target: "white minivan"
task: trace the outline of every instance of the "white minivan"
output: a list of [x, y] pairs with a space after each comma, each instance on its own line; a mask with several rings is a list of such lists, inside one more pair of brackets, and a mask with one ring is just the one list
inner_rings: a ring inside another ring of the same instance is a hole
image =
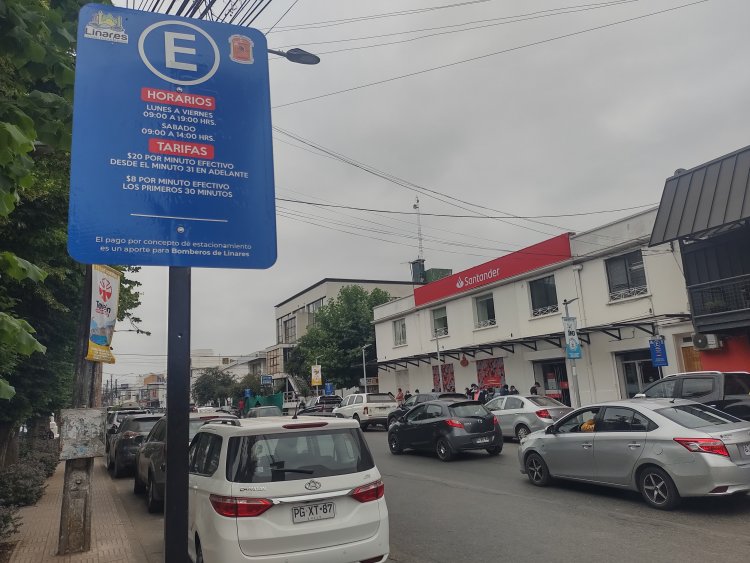
[[387, 427], [388, 414], [398, 407], [398, 403], [391, 393], [357, 393], [345, 397], [340, 406], [331, 411], [338, 416], [348, 418], [352, 418], [360, 424], [363, 430], [367, 430], [368, 426], [378, 424]]
[[193, 563], [379, 563], [389, 559], [389, 525], [383, 482], [358, 424], [351, 419], [307, 417], [267, 417], [241, 420], [241, 426], [228, 426], [208, 423], [201, 428], [192, 441], [189, 452], [189, 512], [188, 547]]

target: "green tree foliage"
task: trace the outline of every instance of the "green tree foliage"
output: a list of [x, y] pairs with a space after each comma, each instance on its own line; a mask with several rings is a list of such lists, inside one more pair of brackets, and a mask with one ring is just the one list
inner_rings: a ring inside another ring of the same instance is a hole
[[262, 385], [260, 376], [252, 374], [247, 374], [238, 382], [235, 385], [234, 391], [232, 396], [237, 398], [239, 397], [243, 397], [245, 389], [249, 389], [253, 391], [254, 395], [262, 395], [264, 390]]
[[217, 368], [208, 368], [197, 378], [192, 387], [193, 397], [198, 405], [219, 405], [227, 399], [235, 397], [237, 387], [237, 383], [232, 375], [227, 372], [223, 372]]
[[[45, 152], [69, 150], [71, 133], [76, 15], [83, 0], [0, 0], [0, 218], [7, 217], [18, 205], [25, 190], [30, 188], [34, 180], [35, 157], [43, 147]], [[18, 354], [28, 356], [34, 352], [44, 352], [44, 347], [39, 341], [32, 325], [19, 314], [12, 302], [0, 298], [0, 350], [12, 358], [0, 364], [0, 374], [6, 373]], [[0, 237], [0, 280], [41, 282], [45, 277], [45, 272], [5, 247], [4, 240]], [[0, 398], [12, 397], [14, 391], [0, 375]]]
[[[343, 287], [335, 300], [330, 301], [315, 313], [315, 325], [309, 328], [307, 334], [298, 340], [297, 347], [292, 351], [287, 370], [290, 374], [304, 377], [309, 383], [311, 374], [311, 367], [317, 358], [322, 367], [323, 378], [325, 382], [332, 382], [341, 387], [357, 386], [362, 375], [362, 347], [371, 344], [366, 350], [366, 359], [368, 363], [376, 358], [374, 325], [373, 327], [373, 308], [390, 300], [389, 293], [377, 288], [369, 292], [357, 285]], [[376, 370], [368, 370], [368, 375], [372, 376]]]

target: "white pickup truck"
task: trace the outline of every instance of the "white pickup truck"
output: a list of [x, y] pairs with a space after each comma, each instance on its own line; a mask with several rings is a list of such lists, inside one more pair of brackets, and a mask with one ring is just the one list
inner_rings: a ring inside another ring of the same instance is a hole
[[398, 407], [398, 403], [390, 393], [357, 393], [345, 397], [340, 406], [332, 410], [335, 415], [351, 418], [359, 422], [362, 430], [366, 430], [368, 426], [379, 424], [386, 427], [388, 414]]

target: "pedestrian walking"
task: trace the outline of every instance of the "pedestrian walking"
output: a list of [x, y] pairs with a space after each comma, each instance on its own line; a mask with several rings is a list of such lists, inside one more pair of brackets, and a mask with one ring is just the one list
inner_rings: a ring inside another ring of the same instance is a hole
[[404, 400], [404, 394], [401, 388], [398, 388], [397, 394], [396, 396], [396, 400], [399, 405], [399, 406], [403, 404]]
[[533, 386], [530, 389], [530, 394], [533, 395], [537, 395], [540, 387], [540, 384], [537, 382], [535, 382]]
[[509, 390], [509, 394], [512, 395], [518, 395], [519, 393], [519, 392], [515, 386], [511, 385]]
[[408, 400], [412, 395], [411, 394], [408, 388], [407, 389], [404, 395], [404, 401]]
[[466, 388], [465, 389], [465, 395], [467, 399], [470, 399], [471, 397], [470, 389], [468, 387]]
[[510, 394], [509, 390], [509, 386], [506, 384], [505, 384], [501, 387], [500, 392], [500, 396], [506, 396]]

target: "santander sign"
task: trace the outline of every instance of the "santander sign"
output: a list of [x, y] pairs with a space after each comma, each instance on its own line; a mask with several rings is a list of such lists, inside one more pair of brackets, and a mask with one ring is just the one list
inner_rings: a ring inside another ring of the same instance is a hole
[[416, 288], [414, 293], [415, 305], [419, 306], [472, 290], [476, 288], [519, 275], [566, 260], [571, 258], [569, 235], [566, 233], [466, 270], [426, 285]]

